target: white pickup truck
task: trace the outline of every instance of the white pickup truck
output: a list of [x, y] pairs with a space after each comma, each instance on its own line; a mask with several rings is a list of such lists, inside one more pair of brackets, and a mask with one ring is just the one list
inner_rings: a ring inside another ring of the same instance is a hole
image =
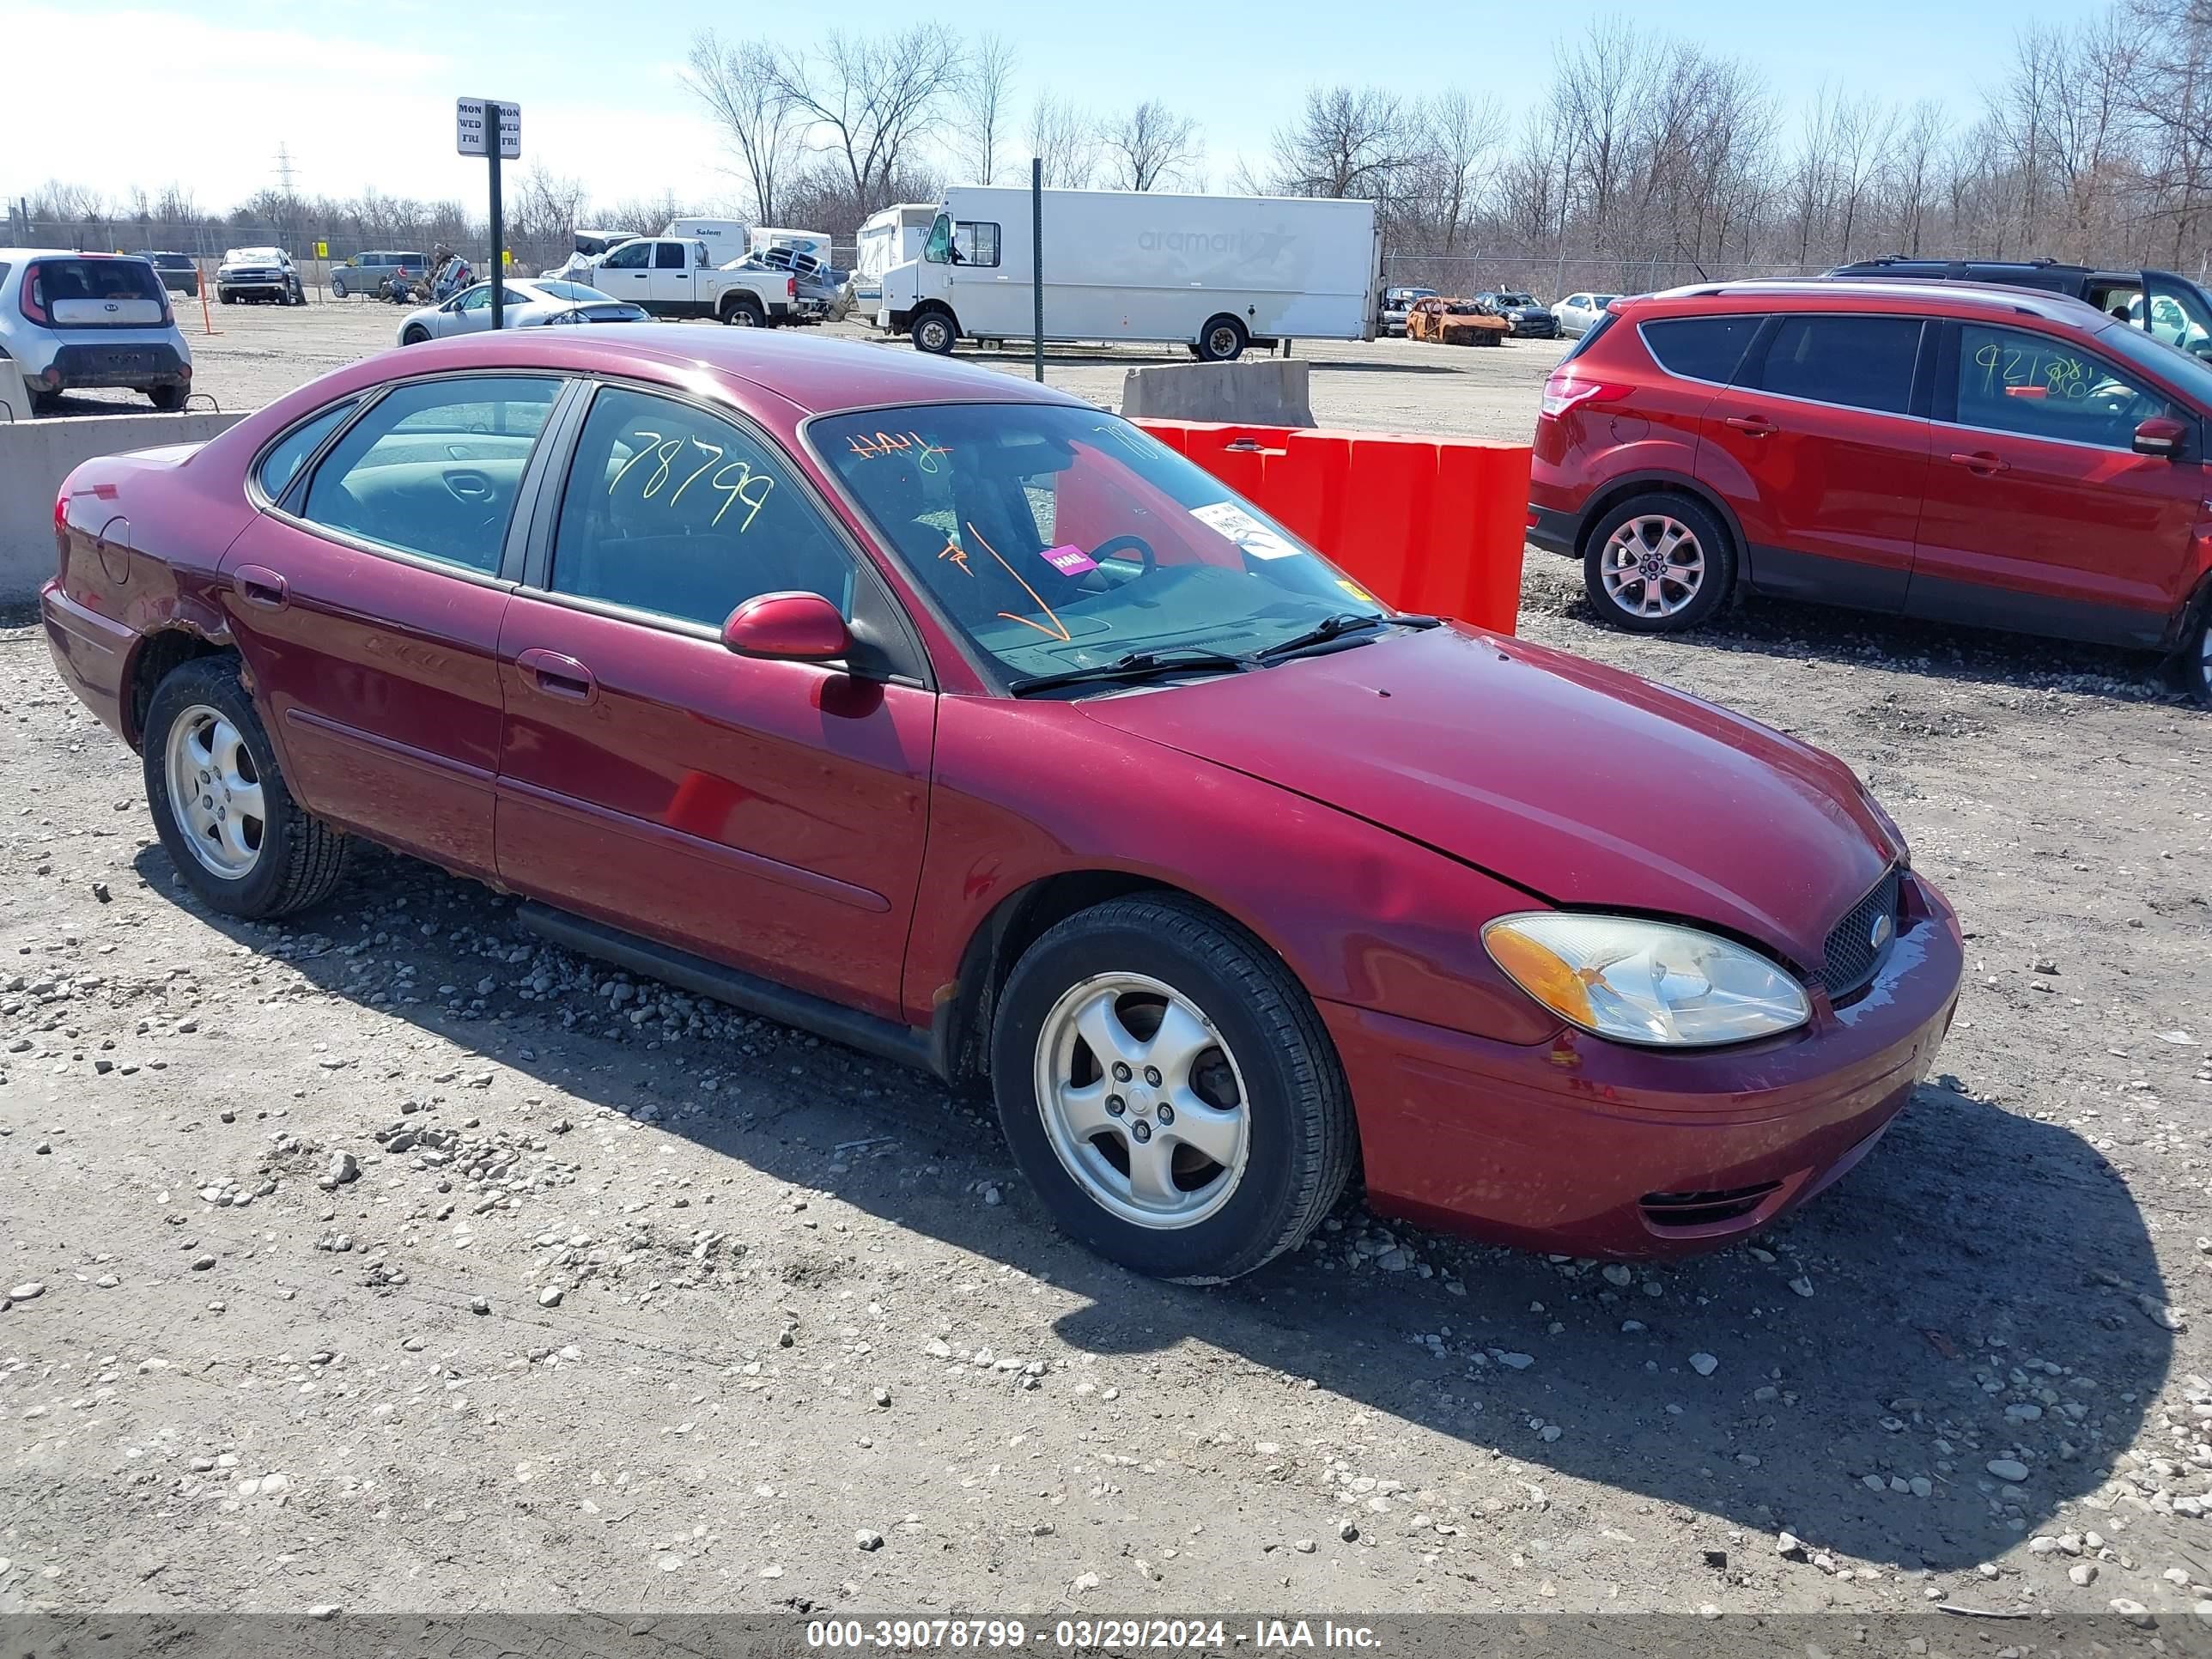
[[720, 269], [714, 265], [703, 240], [663, 237], [639, 239], [617, 245], [592, 264], [583, 282], [617, 299], [631, 301], [655, 316], [710, 318], [732, 325], [772, 326], [793, 321], [796, 307], [796, 279], [788, 273], [773, 270]]

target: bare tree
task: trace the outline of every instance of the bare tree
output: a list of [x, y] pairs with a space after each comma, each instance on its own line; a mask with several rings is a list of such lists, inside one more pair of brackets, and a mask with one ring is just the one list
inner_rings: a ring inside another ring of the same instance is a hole
[[856, 203], [866, 214], [889, 204], [890, 181], [902, 166], [912, 164], [914, 149], [933, 135], [940, 124], [948, 95], [958, 83], [965, 63], [959, 38], [943, 23], [924, 22], [895, 33], [829, 32], [810, 53], [785, 50], [775, 58], [777, 82], [797, 111], [808, 118], [823, 136], [817, 147], [842, 159]]
[[1147, 99], [1121, 115], [1109, 118], [1100, 127], [1100, 137], [1105, 154], [1109, 185], [1113, 188], [1149, 192], [1162, 185], [1181, 182], [1199, 165], [1204, 152], [1194, 119], [1175, 112], [1158, 100]]
[[724, 44], [710, 28], [694, 37], [682, 77], [686, 87], [706, 107], [742, 166], [756, 222], [776, 223], [779, 185], [796, 158], [803, 121], [773, 52], [756, 41]]
[[1503, 140], [1506, 122], [1494, 99], [1475, 99], [1454, 89], [1422, 105], [1416, 116], [1419, 159], [1410, 170], [1407, 203], [1424, 233], [1443, 253], [1455, 252], [1477, 205], [1489, 191], [1495, 153]]
[[1273, 136], [1273, 187], [1283, 193], [1311, 197], [1384, 198], [1393, 194], [1405, 173], [1419, 156], [1413, 115], [1398, 94], [1376, 88], [1356, 88], [1340, 86], [1309, 88], [1297, 118]]
[[1046, 188], [1081, 189], [1089, 187], [1095, 179], [1099, 161], [1099, 129], [1094, 118], [1073, 102], [1042, 92], [1033, 104], [1025, 132], [1032, 155], [1042, 161], [1042, 183]]
[[994, 183], [1004, 159], [1003, 152], [1018, 56], [1013, 45], [998, 34], [987, 33], [980, 36], [968, 57], [956, 94], [962, 118], [960, 138], [954, 151], [969, 179], [986, 185]]

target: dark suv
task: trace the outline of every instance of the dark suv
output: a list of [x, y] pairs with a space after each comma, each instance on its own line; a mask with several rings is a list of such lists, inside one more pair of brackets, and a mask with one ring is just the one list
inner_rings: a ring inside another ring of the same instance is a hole
[[2212, 356], [2212, 295], [2190, 279], [2163, 270], [2104, 269], [2041, 258], [2030, 261], [1932, 260], [1892, 255], [1838, 267], [1826, 273], [1831, 277], [1883, 280], [1966, 282], [2028, 289], [2075, 298], [2198, 355]]
[[1528, 535], [1535, 545], [1581, 557], [1589, 599], [1602, 618], [1634, 631], [1695, 628], [1735, 589], [2173, 653], [2197, 695], [2212, 701], [2212, 471], [2207, 466], [2212, 363], [2073, 298], [1972, 283], [1833, 280], [1705, 285], [1615, 302], [1547, 382], [1534, 440]]

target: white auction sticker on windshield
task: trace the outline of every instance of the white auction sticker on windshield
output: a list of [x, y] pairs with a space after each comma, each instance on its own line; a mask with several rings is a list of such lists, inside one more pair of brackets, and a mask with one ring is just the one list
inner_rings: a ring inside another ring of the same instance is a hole
[[1296, 556], [1300, 550], [1234, 502], [1221, 501], [1190, 509], [1190, 515], [1237, 544], [1241, 550], [1253, 557], [1266, 560]]

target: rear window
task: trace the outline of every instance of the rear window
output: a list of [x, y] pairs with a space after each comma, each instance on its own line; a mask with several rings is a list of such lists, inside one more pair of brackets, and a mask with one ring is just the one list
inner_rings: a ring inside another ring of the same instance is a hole
[[1640, 326], [1644, 343], [1662, 368], [1677, 376], [1725, 384], [1731, 380], [1764, 318], [1757, 315], [1715, 315], [1656, 319]]
[[1899, 415], [1907, 411], [1923, 325], [1919, 319], [1836, 313], [1784, 317], [1765, 351], [1757, 381], [1762, 389], [1778, 395]]
[[120, 258], [41, 258], [33, 270], [33, 300], [47, 307], [69, 301], [149, 300], [166, 303], [161, 286], [151, 266], [142, 260]]

